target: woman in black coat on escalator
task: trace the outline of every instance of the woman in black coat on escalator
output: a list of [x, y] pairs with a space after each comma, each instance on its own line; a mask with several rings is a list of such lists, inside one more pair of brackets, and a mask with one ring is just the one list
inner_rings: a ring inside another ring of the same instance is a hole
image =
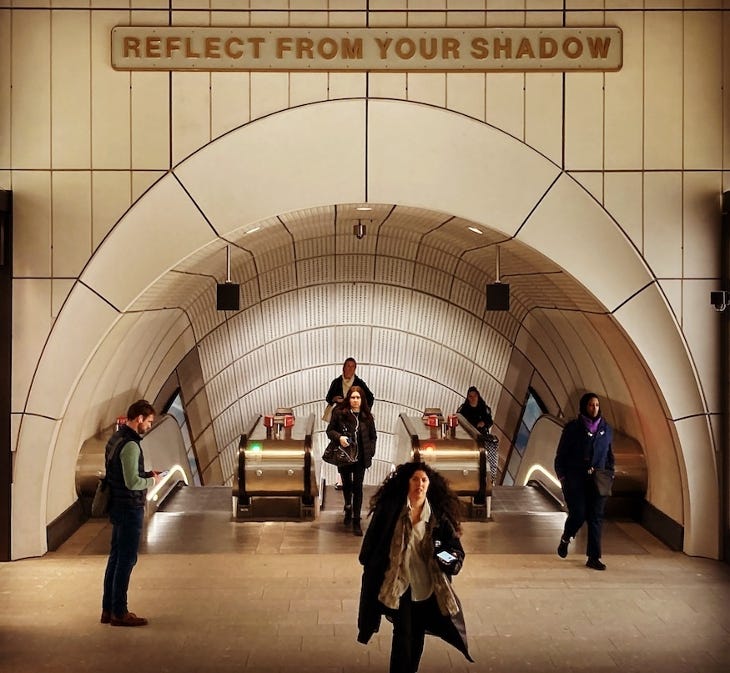
[[342, 402], [336, 406], [332, 413], [326, 432], [329, 440], [345, 449], [355, 457], [353, 464], [337, 467], [341, 480], [344, 499], [344, 525], [352, 527], [353, 535], [362, 536], [361, 519], [361, 512], [363, 496], [363, 486], [365, 471], [371, 466], [376, 447], [377, 437], [375, 423], [368, 404], [365, 391], [357, 385], [351, 386]]

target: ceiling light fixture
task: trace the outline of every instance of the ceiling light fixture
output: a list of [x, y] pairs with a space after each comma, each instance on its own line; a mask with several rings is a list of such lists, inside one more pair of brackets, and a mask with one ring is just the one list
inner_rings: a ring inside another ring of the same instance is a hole
[[466, 227], [471, 231], [477, 234], [482, 235], [483, 233], [481, 230], [476, 227], [470, 226]]
[[371, 211], [373, 210], [372, 207], [366, 206], [360, 206], [355, 208], [358, 211]]

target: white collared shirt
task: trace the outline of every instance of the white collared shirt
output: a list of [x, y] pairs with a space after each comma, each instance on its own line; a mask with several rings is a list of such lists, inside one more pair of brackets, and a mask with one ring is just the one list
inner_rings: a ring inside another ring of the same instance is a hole
[[343, 398], [346, 397], [347, 394], [354, 382], [354, 376], [349, 379], [345, 379], [344, 375], [342, 378]]
[[[433, 586], [431, 577], [428, 567], [428, 559], [424, 559], [419, 552], [420, 545], [426, 533], [426, 524], [431, 516], [431, 506], [426, 498], [419, 520], [412, 527], [412, 531], [406, 547], [405, 556], [405, 569], [411, 589], [412, 600], [417, 601], [427, 600], [433, 592]], [[410, 502], [407, 498], [409, 518], [412, 508]]]

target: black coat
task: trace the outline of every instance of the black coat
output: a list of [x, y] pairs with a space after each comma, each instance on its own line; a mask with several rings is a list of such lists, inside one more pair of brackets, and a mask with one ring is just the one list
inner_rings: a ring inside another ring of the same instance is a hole
[[[343, 378], [341, 374], [332, 381], [326, 397], [326, 402], [329, 404], [333, 404], [334, 398], [343, 396], [342, 387], [342, 382]], [[370, 409], [372, 409], [374, 401], [374, 396], [365, 382], [356, 375], [355, 375], [352, 386], [358, 386], [363, 390]]]
[[[336, 407], [332, 414], [326, 432], [331, 442], [335, 442], [339, 446], [340, 437], [344, 435], [352, 439], [356, 438], [358, 447], [358, 461], [366, 468], [370, 467], [376, 450], [377, 434], [374, 421], [371, 416], [369, 420], [360, 419], [359, 426], [353, 413], [348, 409], [343, 409]], [[358, 428], [356, 437], [356, 427]]]
[[[377, 599], [389, 564], [390, 543], [399, 517], [402, 511], [402, 504], [391, 503], [392, 506], [379, 506], [374, 513], [362, 543], [359, 560], [363, 567], [358, 618], [358, 642], [367, 643], [375, 632], [379, 630], [382, 615], [387, 613], [388, 609]], [[432, 539], [440, 541], [439, 547], [452, 553], [459, 559], [448, 566], [441, 566], [448, 576], [458, 573], [461, 568], [465, 555], [461, 543], [453, 526], [447, 517], [437, 515], [434, 511], [430, 520]], [[434, 634], [461, 651], [468, 660], [472, 661], [468, 651], [465, 622], [460, 602], [456, 596], [459, 612], [443, 622], [447, 624], [444, 632]]]
[[579, 417], [568, 422], [563, 429], [557, 450], [554, 465], [556, 475], [562, 482], [566, 480], [571, 483], [584, 482], [589, 468], [600, 468], [614, 471], [614, 455], [612, 451], [612, 429], [602, 417], [595, 433], [590, 433], [581, 418]]
[[[490, 407], [481, 399], [476, 407], [472, 407], [467, 401], [460, 406], [457, 412], [461, 414], [474, 428], [487, 433], [493, 424], [493, 419]], [[476, 426], [480, 421], [484, 423], [484, 427], [480, 429]]]

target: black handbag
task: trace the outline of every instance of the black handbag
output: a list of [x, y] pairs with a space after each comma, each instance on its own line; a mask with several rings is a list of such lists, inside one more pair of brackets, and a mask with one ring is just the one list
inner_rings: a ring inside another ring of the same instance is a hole
[[613, 471], [607, 469], [595, 468], [593, 472], [593, 478], [600, 496], [612, 496], [612, 488], [614, 477]]
[[105, 477], [99, 479], [92, 503], [91, 510], [92, 517], [100, 517], [107, 516], [109, 512], [109, 505], [111, 489]]
[[352, 465], [357, 462], [358, 454], [357, 449], [357, 445], [352, 442], [345, 448], [341, 447], [338, 441], [333, 440], [325, 449], [322, 456], [323, 461], [338, 467], [344, 467]]

